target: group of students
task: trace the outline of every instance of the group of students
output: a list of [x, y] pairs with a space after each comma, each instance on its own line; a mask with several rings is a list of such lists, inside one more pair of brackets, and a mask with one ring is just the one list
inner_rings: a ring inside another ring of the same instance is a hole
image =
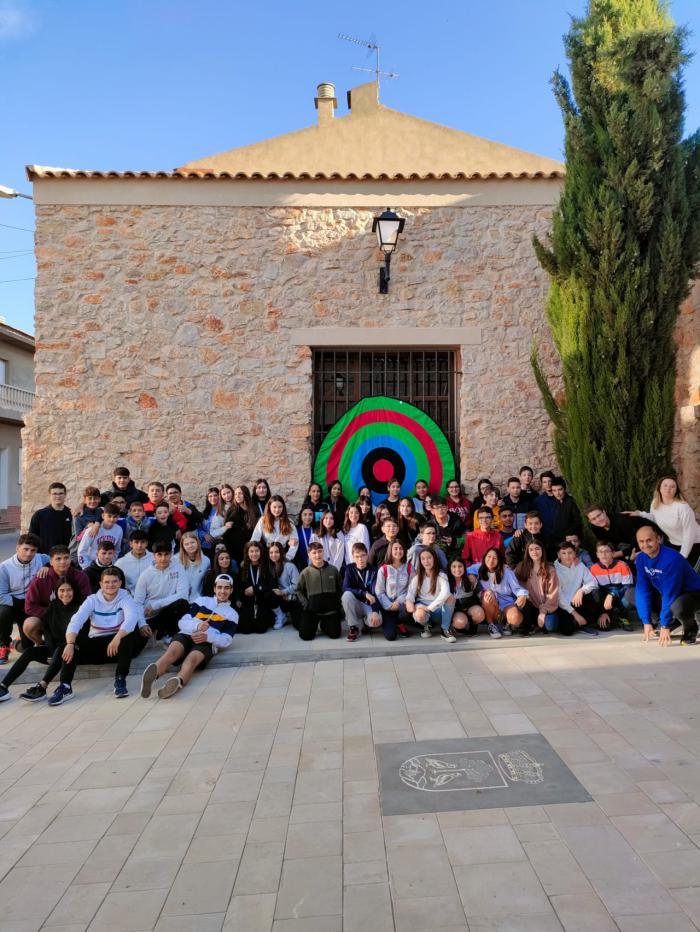
[[[202, 511], [183, 497], [180, 485], [151, 482], [145, 492], [137, 488], [126, 467], [118, 467], [107, 492], [88, 486], [74, 515], [65, 504], [66, 487], [52, 482], [49, 505], [33, 514], [28, 533], [19, 536], [15, 555], [0, 565], [0, 665], [8, 662], [13, 643], [19, 655], [0, 683], [0, 702], [10, 698], [10, 687], [34, 660], [47, 666], [41, 680], [20, 694], [27, 702], [47, 699], [50, 682], [59, 679], [48, 704], [59, 705], [71, 698], [74, 673], [79, 663], [116, 663], [114, 695], [128, 696], [127, 679], [131, 662], [153, 637], [167, 649], [143, 674], [141, 696], [149, 697], [157, 680], [179, 665], [157, 690], [162, 699], [173, 695], [220, 650], [229, 646], [235, 633], [260, 634], [292, 624], [305, 641], [320, 633], [339, 639], [346, 623], [348, 642], [376, 628], [390, 641], [418, 632], [425, 639], [438, 632], [446, 644], [478, 633], [481, 625], [491, 638], [553, 633], [593, 635], [612, 627], [630, 631], [641, 620], [646, 638], [668, 645], [672, 627], [682, 626], [681, 644], [695, 643], [700, 617], [700, 574], [690, 564], [700, 559], [700, 528], [674, 477], [659, 479], [649, 512], [609, 513], [595, 502], [583, 509], [596, 542], [595, 559], [582, 548], [583, 518], [562, 477], [543, 471], [536, 492], [530, 467], [509, 479], [505, 496], [485, 478], [472, 502], [455, 479], [447, 483], [447, 497], [432, 494], [426, 482], [419, 481], [412, 496], [402, 497], [398, 480], [388, 482], [386, 499], [373, 508], [369, 488], [349, 503], [339, 482], [332, 483], [326, 498], [317, 482], [310, 485], [296, 522], [290, 518], [284, 499], [261, 478], [252, 486], [210, 486]], [[12, 642], [14, 624], [20, 637]]]

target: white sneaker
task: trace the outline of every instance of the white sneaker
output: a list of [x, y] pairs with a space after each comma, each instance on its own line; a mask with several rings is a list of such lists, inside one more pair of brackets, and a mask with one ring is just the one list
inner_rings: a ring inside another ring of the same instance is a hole
[[502, 633], [500, 629], [497, 624], [493, 623], [489, 623], [488, 628], [488, 632], [491, 638], [497, 639], [502, 637]]
[[428, 638], [432, 637], [432, 632], [429, 624], [425, 624], [420, 634], [420, 638]]
[[284, 627], [285, 621], [285, 616], [280, 608], [276, 608], [274, 611], [275, 620], [273, 626], [273, 630], [280, 630]]
[[510, 625], [506, 623], [502, 627], [501, 631], [503, 636], [512, 636], [513, 632], [513, 631]]

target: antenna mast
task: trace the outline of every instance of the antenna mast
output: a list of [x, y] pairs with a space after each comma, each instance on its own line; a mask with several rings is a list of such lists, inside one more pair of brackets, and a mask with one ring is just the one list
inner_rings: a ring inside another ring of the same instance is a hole
[[375, 68], [369, 68], [352, 66], [352, 70], [356, 70], [375, 74], [378, 87], [380, 83], [380, 76], [384, 76], [388, 78], [399, 78], [399, 73], [380, 71], [380, 46], [373, 40], [366, 40], [343, 34], [339, 34], [338, 38], [366, 48], [371, 52], [375, 51]]

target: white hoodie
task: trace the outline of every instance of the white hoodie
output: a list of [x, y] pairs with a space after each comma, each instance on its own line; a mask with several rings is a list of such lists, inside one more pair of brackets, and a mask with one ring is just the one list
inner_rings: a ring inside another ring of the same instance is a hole
[[154, 564], [142, 573], [136, 585], [134, 596], [136, 602], [140, 605], [141, 609], [150, 608], [156, 613], [177, 600], [188, 600], [189, 586], [188, 580], [180, 566], [172, 561], [169, 567], [164, 570], [158, 569]]
[[146, 551], [143, 557], [138, 560], [131, 551], [116, 561], [115, 565], [123, 571], [126, 579], [126, 587], [129, 592], [134, 595], [136, 585], [142, 573], [152, 565], [154, 561], [153, 555], [150, 551]]
[[110, 601], [106, 599], [101, 591], [87, 597], [72, 617], [65, 632], [78, 634], [88, 619], [90, 623], [89, 638], [108, 636], [112, 637], [120, 630], [126, 634], [132, 632], [138, 625], [143, 626], [143, 621], [138, 608], [131, 595], [123, 589], [119, 589], [114, 599]]

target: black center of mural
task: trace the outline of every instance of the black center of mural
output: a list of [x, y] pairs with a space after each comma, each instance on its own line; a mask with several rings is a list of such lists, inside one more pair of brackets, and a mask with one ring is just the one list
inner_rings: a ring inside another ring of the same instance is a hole
[[405, 477], [406, 469], [402, 458], [396, 451], [386, 447], [377, 447], [367, 454], [362, 463], [362, 473], [363, 481], [372, 492], [386, 492], [387, 483], [394, 477], [402, 484]]

